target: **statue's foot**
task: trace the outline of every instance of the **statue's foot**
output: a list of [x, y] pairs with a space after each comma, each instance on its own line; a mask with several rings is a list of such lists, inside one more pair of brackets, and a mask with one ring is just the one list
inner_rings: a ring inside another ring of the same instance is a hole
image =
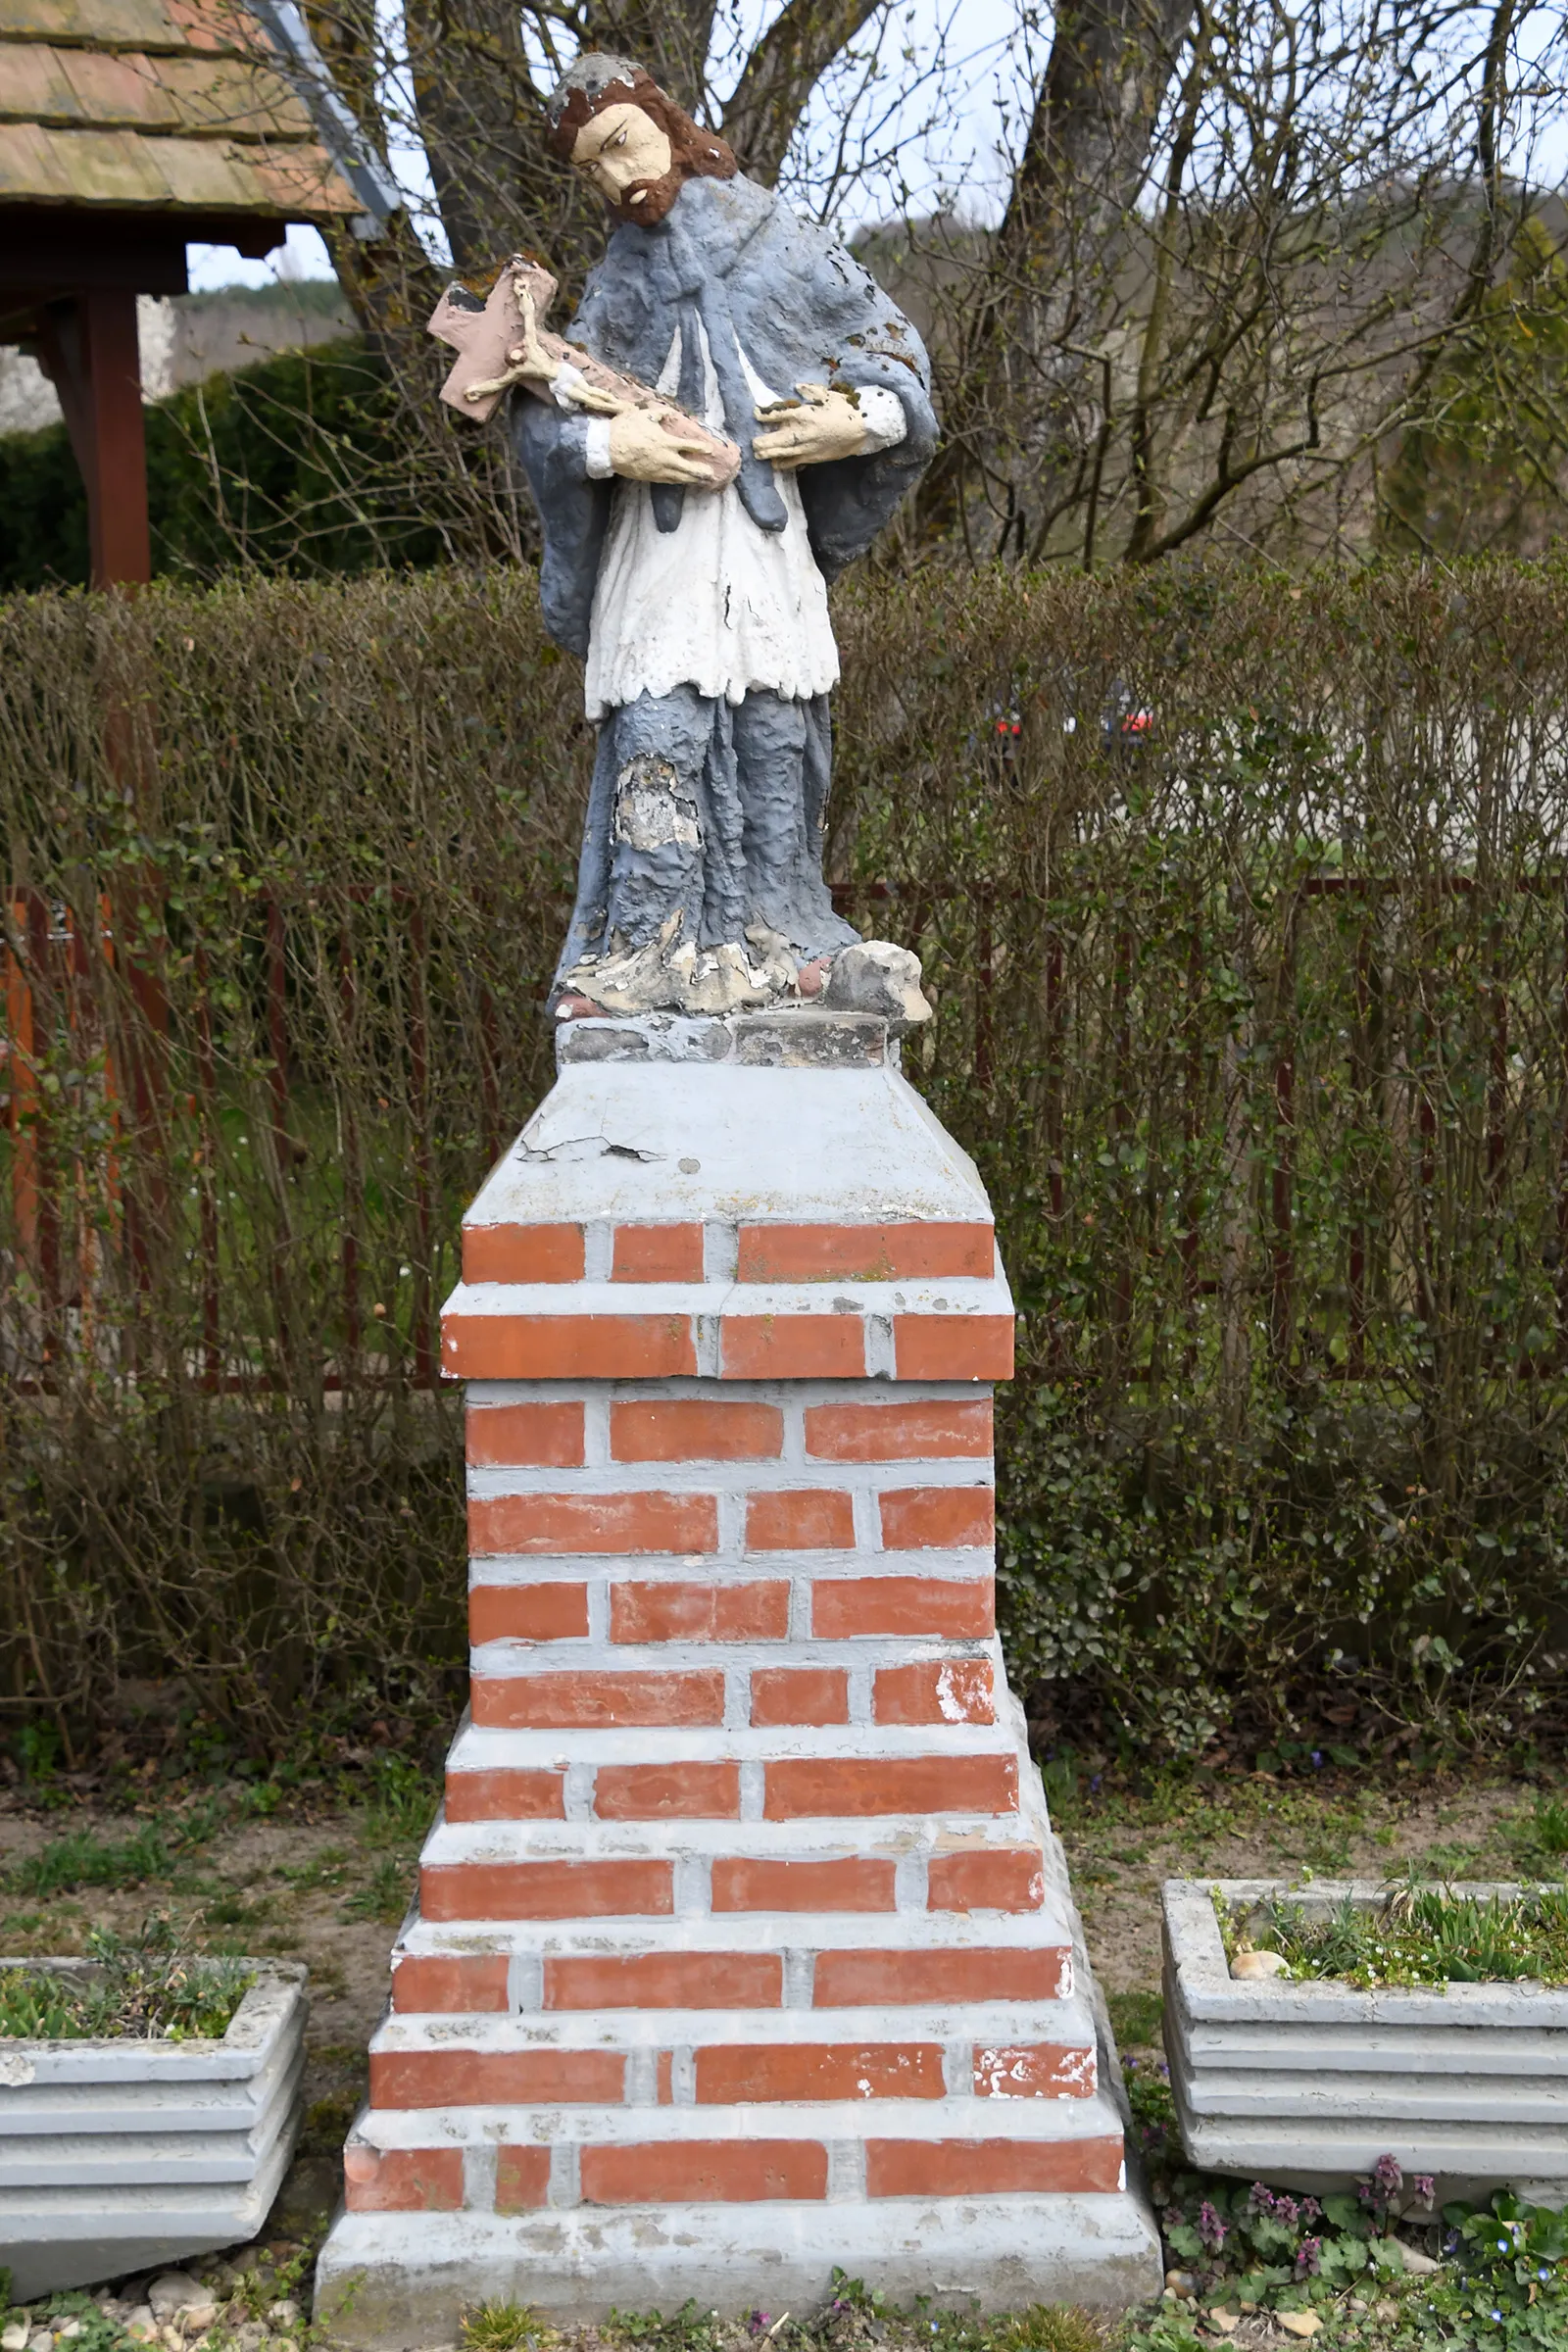
[[559, 1019], [600, 1014], [631, 1016], [662, 1011], [712, 1016], [808, 1002], [828, 1010], [876, 1014], [902, 1030], [931, 1017], [932, 1008], [922, 991], [920, 961], [911, 952], [887, 942], [864, 942], [798, 967], [786, 937], [759, 921], [748, 926], [744, 943], [726, 942], [703, 950], [679, 937], [684, 921], [679, 910], [668, 918], [656, 939], [637, 948], [615, 947], [607, 956], [585, 957], [564, 978], [556, 1008]]
[[557, 1017], [572, 1017], [582, 1010], [624, 1015], [668, 1011], [696, 1015], [718, 1015], [772, 1005], [794, 991], [795, 965], [783, 937], [756, 924], [749, 928], [745, 944], [726, 942], [704, 950], [679, 938], [684, 918], [678, 910], [667, 919], [657, 938], [638, 948], [617, 948], [605, 956], [583, 958], [564, 979], [557, 1002]]

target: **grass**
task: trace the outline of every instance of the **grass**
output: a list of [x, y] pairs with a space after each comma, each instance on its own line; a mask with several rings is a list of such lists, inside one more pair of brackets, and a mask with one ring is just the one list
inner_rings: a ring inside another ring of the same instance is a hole
[[4, 1883], [7, 1892], [43, 1897], [84, 1886], [118, 1887], [168, 1878], [174, 1864], [163, 1827], [155, 1822], [137, 1830], [129, 1838], [120, 1842], [105, 1841], [87, 1832], [74, 1833], [52, 1840], [7, 1872]]
[[244, 1783], [220, 1795], [210, 1795], [179, 1810], [169, 1810], [138, 1826], [127, 1838], [119, 1840], [102, 1838], [90, 1831], [70, 1832], [52, 1839], [0, 1876], [0, 1888], [9, 1894], [47, 1897], [84, 1887], [121, 1888], [169, 1879], [176, 1866], [211, 1843], [222, 1832], [247, 1819], [270, 1815], [279, 1796], [274, 1785]]
[[527, 2348], [557, 2342], [557, 2334], [529, 2307], [499, 2301], [487, 2301], [462, 2314], [460, 2322], [461, 2341], [466, 2352], [527, 2352]]
[[405, 1916], [412, 1890], [414, 1873], [412, 1859], [388, 1853], [377, 1862], [368, 1883], [347, 1897], [342, 1906], [343, 1915], [348, 1918], [374, 1920], [396, 1926]]
[[89, 1936], [89, 1957], [97, 1964], [90, 1975], [71, 1975], [24, 1965], [0, 1970], [0, 2037], [36, 2039], [122, 2038], [185, 2040], [221, 2037], [256, 1976], [232, 1960], [198, 1958], [172, 1948], [159, 1922], [139, 1943], [131, 1944], [101, 1929]]
[[1159, 1992], [1140, 1989], [1107, 1993], [1105, 1997], [1113, 2034], [1118, 2048], [1148, 2048], [1159, 2043], [1162, 2029], [1163, 1999]]
[[1311, 1917], [1300, 1904], [1277, 1897], [1244, 1920], [1231, 1912], [1217, 1893], [1214, 1900], [1228, 1953], [1247, 1947], [1276, 1951], [1287, 1960], [1293, 1981], [1336, 1980], [1363, 1988], [1537, 1980], [1549, 1984], [1568, 1984], [1568, 1889], [1532, 1889], [1512, 1898], [1460, 1895], [1444, 1888], [1408, 1885], [1394, 1889], [1377, 1905], [1358, 1905], [1348, 1899], [1325, 1917]]

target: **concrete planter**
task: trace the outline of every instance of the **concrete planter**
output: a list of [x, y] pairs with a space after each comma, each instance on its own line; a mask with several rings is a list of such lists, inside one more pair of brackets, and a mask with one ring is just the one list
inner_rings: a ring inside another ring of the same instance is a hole
[[[9, 2267], [18, 2298], [89, 2283], [245, 2241], [260, 2230], [282, 2180], [299, 2125], [307, 1970], [295, 1964], [255, 1960], [256, 1978], [220, 2040], [0, 2038], [0, 2262]], [[61, 1975], [87, 1973], [85, 1962], [48, 1961]]]
[[[1440, 2200], [1510, 2185], [1558, 2205], [1568, 2196], [1568, 1991], [1529, 1984], [1452, 1984], [1447, 1990], [1389, 1989], [1361, 1991], [1334, 1983], [1244, 1982], [1231, 1978], [1208, 1883], [1172, 1880], [1163, 1886], [1165, 2044], [1182, 2135], [1196, 2167], [1313, 2190], [1341, 2186], [1390, 2151], [1406, 2171], [1438, 2176]], [[1373, 1906], [1386, 1891], [1373, 1884], [1317, 1882], [1305, 1888], [1258, 1881], [1217, 1883], [1233, 1910], [1282, 1894], [1313, 1913], [1327, 1913], [1347, 1897]], [[1514, 1887], [1469, 1885], [1454, 1891], [1482, 1897], [1518, 1892]]]

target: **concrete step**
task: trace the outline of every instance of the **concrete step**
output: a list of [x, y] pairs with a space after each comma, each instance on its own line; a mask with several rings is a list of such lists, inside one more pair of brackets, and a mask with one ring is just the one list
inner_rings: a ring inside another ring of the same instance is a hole
[[816, 2311], [830, 2297], [834, 2270], [874, 2282], [899, 2302], [924, 2295], [947, 2307], [1010, 2311], [1045, 2302], [1125, 2307], [1159, 2288], [1158, 2241], [1143, 2204], [1123, 2194], [973, 2190], [961, 2198], [907, 2195], [863, 2202], [697, 2203], [510, 2214], [352, 2212], [339, 2219], [317, 2271], [318, 2313], [328, 2320], [341, 2303], [357, 2343], [394, 2352], [430, 2334], [419, 2323], [437, 2296], [452, 2312], [482, 2299], [525, 2303], [564, 2323], [607, 2317], [612, 2309], [676, 2308], [690, 2296], [702, 2307], [735, 2309], [738, 2280], [747, 2280], [747, 2297], [776, 2321], [790, 2311]]

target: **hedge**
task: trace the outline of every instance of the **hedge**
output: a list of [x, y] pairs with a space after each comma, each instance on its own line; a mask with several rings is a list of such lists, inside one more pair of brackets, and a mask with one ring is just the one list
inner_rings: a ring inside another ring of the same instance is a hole
[[[148, 406], [145, 412], [149, 514], [155, 576], [211, 577], [239, 562], [297, 573], [358, 573], [381, 564], [431, 565], [446, 552], [443, 532], [417, 510], [409, 463], [388, 465], [389, 444], [406, 451], [399, 403], [380, 361], [359, 341], [348, 338], [207, 379]], [[85, 584], [89, 573], [86, 497], [64, 423], [28, 432], [0, 435], [0, 590], [21, 591]]]
[[[1531, 1742], [1561, 1724], [1568, 1476], [1568, 864], [1564, 845], [1568, 570], [1486, 564], [1457, 575], [1029, 577], [1010, 572], [860, 580], [836, 598], [844, 657], [830, 864], [865, 928], [920, 950], [939, 1008], [906, 1066], [984, 1170], [1021, 1314], [1019, 1374], [1001, 1405], [1001, 1584], [1008, 1656], [1043, 1740], [1156, 1752]], [[589, 755], [577, 671], [543, 639], [531, 578], [501, 572], [14, 599], [0, 608], [0, 803], [10, 849], [11, 1030], [29, 1004], [35, 1032], [15, 1047], [0, 1227], [12, 1278], [0, 1315], [0, 1703], [12, 1724], [48, 1719], [74, 1755], [110, 1725], [125, 1678], [173, 1676], [212, 1740], [274, 1753], [301, 1719], [445, 1718], [461, 1686], [464, 1547], [455, 1403], [436, 1379], [430, 1339], [465, 1200], [550, 1080], [542, 1002], [569, 885]]]

